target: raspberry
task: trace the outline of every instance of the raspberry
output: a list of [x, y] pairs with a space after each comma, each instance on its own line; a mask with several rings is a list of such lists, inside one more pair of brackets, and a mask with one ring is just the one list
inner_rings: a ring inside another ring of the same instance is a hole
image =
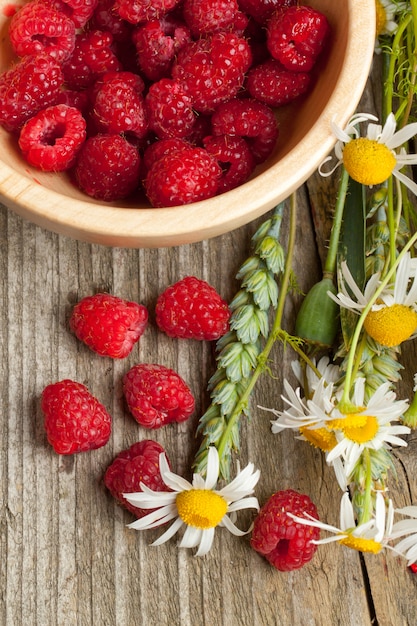
[[267, 46], [271, 56], [279, 60], [285, 68], [290, 70], [307, 72], [312, 69], [323, 47], [329, 31], [329, 25], [326, 17], [318, 11], [308, 6], [291, 6], [273, 14], [268, 23], [267, 30]]
[[172, 79], [164, 78], [151, 85], [145, 99], [146, 109], [148, 114], [149, 128], [160, 138], [180, 138], [187, 137], [192, 131], [196, 118], [192, 106], [192, 100], [185, 92], [179, 83]]
[[156, 81], [164, 77], [169, 77], [171, 68], [176, 54], [187, 43], [191, 41], [191, 35], [189, 30], [182, 21], [170, 15], [167, 15], [158, 20], [152, 20], [135, 28], [132, 35], [132, 40], [135, 46], [139, 68], [142, 72], [149, 80]]
[[218, 194], [228, 191], [246, 182], [253, 171], [255, 167], [255, 161], [250, 148], [246, 141], [239, 137], [235, 137], [228, 135], [223, 135], [217, 137], [211, 136], [204, 138], [204, 147], [212, 156], [216, 158], [223, 170], [223, 175], [219, 182], [218, 190]]
[[173, 422], [182, 422], [188, 419], [194, 410], [195, 404], [194, 398], [189, 388], [185, 382], [174, 370], [158, 364], [138, 364], [131, 368], [125, 375], [123, 379], [123, 392], [130, 411], [137, 422], [145, 428], [156, 429]]
[[248, 142], [255, 160], [259, 164], [266, 160], [271, 154], [276, 144], [279, 134], [277, 121], [273, 111], [269, 106], [251, 98], [244, 99], [235, 99], [218, 106], [212, 117], [212, 131], [214, 135], [230, 135], [244, 137]]
[[114, 0], [98, 0], [97, 6], [87, 24], [88, 30], [108, 31], [112, 36], [115, 41], [121, 41], [125, 40], [131, 36], [132, 26], [120, 17], [114, 10]]
[[183, 17], [191, 32], [194, 37], [203, 36], [220, 30], [229, 29], [233, 26], [239, 11], [237, 0], [184, 0], [183, 5]]
[[203, 148], [190, 146], [179, 149], [175, 149], [163, 155], [160, 159], [156, 160], [147, 172], [144, 185], [147, 196], [153, 207], [168, 207], [188, 204], [206, 199], [216, 195], [222, 171], [216, 160]]
[[158, 297], [156, 305], [156, 320], [158, 327], [170, 337], [174, 337], [209, 341], [216, 340], [229, 330], [230, 310], [227, 303], [221, 297], [212, 286], [205, 281], [192, 276], [188, 276], [171, 285]]
[[177, 59], [172, 68], [172, 77], [182, 83], [183, 87], [192, 99], [194, 108], [199, 112], [210, 113], [220, 104], [236, 96], [243, 86], [245, 75], [251, 64], [252, 58], [249, 44], [246, 39], [230, 32], [219, 32], [186, 44], [178, 53]]
[[140, 158], [137, 149], [120, 135], [98, 134], [87, 139], [82, 146], [78, 156], [74, 171], [75, 181], [79, 188], [87, 194], [95, 198], [106, 201], [111, 201], [128, 197], [137, 189], [139, 182]]
[[75, 46], [72, 54], [62, 65], [63, 74], [68, 87], [72, 89], [83, 89], [91, 86], [100, 75], [108, 71], [118, 71], [122, 69], [121, 63], [117, 58], [111, 47], [113, 40], [111, 33], [97, 30], [81, 32], [76, 35]]
[[250, 69], [247, 75], [246, 88], [250, 96], [272, 107], [280, 107], [296, 99], [307, 91], [311, 82], [311, 75], [307, 72], [297, 72], [285, 69], [278, 60], [272, 58]]
[[19, 138], [19, 146], [28, 163], [45, 171], [61, 171], [69, 169], [75, 161], [78, 152], [86, 136], [86, 122], [78, 109], [61, 104], [45, 108], [25, 123], [21, 130]]
[[109, 72], [95, 85], [92, 106], [92, 119], [96, 124], [98, 131], [111, 134], [128, 133], [140, 138], [144, 137], [148, 130], [148, 125], [143, 96], [141, 94], [145, 84], [139, 76], [128, 72]]
[[414, 574], [417, 574], [417, 563], [412, 563], [409, 567], [410, 571]]
[[66, 379], [46, 386], [42, 393], [41, 400], [41, 408], [44, 414], [44, 424], [48, 441], [58, 454], [68, 455], [99, 448], [105, 445], [109, 439], [111, 432], [111, 418], [104, 407], [89, 391], [85, 385]]
[[82, 299], [74, 306], [69, 322], [70, 327], [78, 339], [84, 342], [88, 347], [101, 356], [108, 356], [114, 358], [124, 358], [129, 355], [146, 328], [148, 317], [146, 306], [105, 293], [99, 293]]
[[258, 22], [264, 25], [266, 24], [268, 20], [277, 9], [283, 8], [297, 4], [298, 0], [239, 0], [239, 5], [242, 10]]
[[288, 571], [299, 569], [312, 559], [318, 546], [311, 541], [319, 539], [320, 531], [316, 528], [298, 523], [286, 513], [291, 513], [299, 517], [303, 517], [305, 512], [318, 520], [316, 507], [307, 495], [301, 494], [293, 490], [289, 489], [274, 493], [261, 508], [259, 513], [255, 520], [251, 540], [251, 545], [254, 550], [261, 554], [277, 569], [281, 571]]
[[150, 513], [152, 509], [141, 509], [128, 502], [123, 494], [128, 493], [142, 492], [141, 483], [154, 491], [169, 491], [160, 474], [159, 457], [160, 453], [166, 453], [163, 447], [155, 441], [147, 439], [136, 443], [119, 453], [107, 469], [104, 475], [104, 483], [111, 494], [120, 504], [139, 518]]
[[54, 8], [68, 16], [72, 21], [76, 28], [83, 28], [93, 15], [97, 5], [97, 0], [42, 0], [43, 3]]
[[73, 21], [62, 12], [44, 4], [42, 0], [33, 0], [18, 10], [12, 18], [9, 27], [9, 36], [12, 47], [16, 54], [21, 57], [38, 54], [45, 52], [61, 62], [68, 58], [73, 51], [75, 43], [75, 26]]
[[133, 24], [137, 24], [151, 20], [160, 18], [173, 9], [180, 3], [180, 0], [115, 0], [114, 9], [123, 19]]
[[21, 128], [24, 122], [44, 108], [53, 104], [57, 101], [63, 82], [60, 64], [47, 53], [43, 53], [39, 55], [25, 57], [13, 67], [0, 75], [0, 124], [8, 131], [16, 131]]

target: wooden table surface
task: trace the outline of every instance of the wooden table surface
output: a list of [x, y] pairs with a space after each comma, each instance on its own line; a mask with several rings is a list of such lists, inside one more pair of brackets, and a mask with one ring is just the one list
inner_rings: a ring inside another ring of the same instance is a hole
[[[135, 518], [116, 504], [102, 483], [104, 471], [119, 452], [149, 435], [165, 446], [175, 471], [190, 478], [190, 467], [199, 442], [194, 436], [198, 420], [208, 403], [206, 384], [215, 367], [214, 348], [209, 343], [170, 339], [157, 330], [153, 316], [156, 297], [166, 286], [187, 275], [193, 274], [211, 283], [229, 301], [240, 286], [234, 275], [250, 251], [250, 239], [261, 220], [209, 241], [167, 249], [119, 249], [83, 243], [43, 230], [0, 206], [0, 284], [1, 434], [0, 479], [1, 500], [0, 619], [3, 626], [314, 626], [412, 626], [417, 623], [416, 578], [406, 567], [405, 561], [388, 552], [368, 557], [334, 543], [319, 547], [314, 559], [302, 569], [288, 574], [277, 571], [249, 547], [249, 537], [237, 538], [221, 528], [216, 534], [212, 552], [200, 559], [189, 550], [178, 550], [175, 539], [157, 548], [148, 545], [161, 531], [137, 532], [126, 527]], [[261, 504], [276, 490], [290, 487], [310, 495], [324, 521], [338, 525], [339, 489], [320, 452], [295, 439], [291, 432], [272, 436], [268, 414], [257, 409], [257, 404], [279, 408], [283, 377], [293, 380], [290, 363], [296, 355], [276, 344], [272, 353], [273, 378], [264, 374], [253, 393], [251, 422], [242, 422], [241, 466], [251, 460], [262, 471], [256, 494]], [[56, 455], [46, 440], [38, 399], [45, 385], [68, 377], [86, 384], [113, 415], [113, 431], [109, 444], [98, 450], [67, 457]], [[101, 290], [146, 304], [150, 313], [149, 327], [130, 356], [122, 362], [96, 356], [69, 332], [68, 317], [72, 307], [81, 297]], [[196, 412], [186, 423], [151, 432], [143, 430], [126, 411], [121, 393], [121, 377], [137, 362], [158, 362], [177, 370], [189, 384], [196, 397]], [[332, 208], [332, 183], [314, 175], [297, 193], [299, 215], [294, 268], [302, 290], [306, 291], [320, 275], [320, 259], [324, 250], [327, 223], [323, 207]], [[415, 433], [408, 435], [408, 447], [395, 450], [398, 480], [390, 479], [391, 495], [397, 508], [417, 501], [417, 442]], [[414, 343], [408, 343], [401, 360], [406, 366], [400, 390], [409, 398], [417, 357]], [[283, 326], [291, 333], [298, 302], [288, 299]], [[371, 85], [366, 89], [361, 110], [369, 111], [376, 105]], [[244, 512], [240, 520], [250, 521], [252, 512]], [[285, 217], [283, 239], [285, 244], [288, 221]], [[316, 234], [313, 222], [324, 227]]]

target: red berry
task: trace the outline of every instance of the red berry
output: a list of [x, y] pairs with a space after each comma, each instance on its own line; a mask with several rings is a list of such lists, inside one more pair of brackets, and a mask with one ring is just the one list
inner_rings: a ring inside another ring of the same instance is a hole
[[130, 369], [123, 379], [123, 390], [129, 409], [133, 416], [140, 425], [147, 428], [156, 429], [173, 422], [182, 422], [188, 419], [194, 410], [195, 404], [193, 395], [184, 380], [173, 370], [159, 364], [138, 364]]
[[417, 563], [412, 563], [409, 567], [411, 571], [413, 574], [417, 574]]
[[68, 16], [73, 22], [76, 28], [83, 28], [92, 17], [97, 6], [98, 0], [42, 0], [43, 3], [54, 8]]
[[41, 0], [32, 0], [17, 11], [12, 18], [9, 27], [9, 38], [15, 53], [21, 57], [39, 54], [45, 52], [61, 62], [68, 58], [73, 51], [75, 43], [75, 26], [73, 21], [62, 12], [46, 4]]
[[289, 489], [274, 493], [261, 508], [255, 520], [251, 540], [251, 547], [262, 555], [277, 569], [281, 571], [288, 571], [299, 569], [312, 559], [318, 546], [311, 541], [319, 539], [320, 533], [319, 529], [296, 522], [286, 513], [291, 513], [299, 517], [303, 517], [305, 513], [319, 520], [316, 508], [310, 498], [293, 490]]
[[98, 0], [97, 6], [88, 22], [88, 30], [93, 30], [106, 31], [110, 32], [115, 41], [121, 41], [129, 38], [131, 34], [132, 26], [120, 17], [114, 10], [114, 0]]
[[173, 9], [180, 3], [180, 0], [115, 0], [114, 9], [123, 19], [133, 24], [137, 24], [151, 20], [160, 18]]
[[148, 312], [146, 306], [105, 293], [100, 293], [85, 297], [74, 306], [69, 322], [70, 327], [78, 339], [82, 341], [97, 354], [114, 358], [124, 358], [129, 355], [134, 346], [142, 335], [146, 327], [148, 319]]
[[239, 0], [239, 5], [241, 9], [259, 23], [264, 24], [265, 25], [267, 21], [277, 9], [283, 8], [297, 4], [298, 0]]
[[81, 148], [76, 163], [74, 173], [76, 183], [82, 191], [95, 198], [106, 201], [111, 201], [126, 198], [137, 189], [139, 182], [140, 158], [136, 148], [120, 135], [98, 134], [87, 139]]
[[175, 57], [179, 50], [187, 43], [191, 41], [191, 35], [189, 30], [183, 22], [171, 15], [167, 15], [158, 20], [152, 20], [142, 24], [135, 28], [132, 35], [132, 40], [135, 46], [138, 64], [141, 71], [149, 80], [156, 81], [164, 77], [169, 77], [172, 65]]
[[162, 139], [152, 142], [145, 150], [143, 156], [143, 163], [145, 171], [146, 172], [160, 159], [171, 152], [179, 150], [188, 149], [193, 146], [186, 140], [178, 138], [169, 138], [167, 139]]
[[196, 118], [192, 106], [192, 100], [179, 83], [173, 79], [163, 78], [151, 85], [145, 98], [146, 110], [148, 115], [149, 127], [160, 138], [181, 138], [186, 137], [191, 134]]
[[172, 77], [181, 83], [192, 99], [194, 108], [199, 112], [206, 113], [212, 112], [220, 103], [235, 97], [242, 88], [244, 82], [245, 74], [249, 68], [252, 60], [250, 47], [246, 39], [231, 32], [219, 32], [201, 38], [182, 47], [172, 68]]
[[68, 455], [99, 448], [106, 444], [111, 434], [111, 418], [104, 407], [89, 391], [85, 385], [67, 379], [49, 385], [42, 391], [41, 408], [44, 414], [44, 424], [48, 440], [58, 454]]
[[183, 17], [193, 36], [197, 38], [201, 35], [207, 35], [222, 30], [232, 28], [239, 11], [237, 0], [184, 0], [183, 5]]
[[297, 72], [285, 69], [278, 60], [271, 58], [257, 66], [250, 69], [247, 75], [246, 88], [250, 96], [272, 107], [277, 107], [282, 106], [296, 99], [307, 91], [311, 82], [311, 75], [307, 72]]
[[113, 496], [120, 504], [139, 518], [150, 513], [153, 509], [143, 509], [136, 507], [127, 501], [123, 494], [128, 493], [142, 492], [141, 483], [154, 491], [170, 491], [161, 478], [159, 463], [159, 455], [166, 452], [160, 444], [152, 440], [144, 440], [134, 444], [127, 449], [120, 452], [108, 467], [104, 475], [104, 484]]
[[139, 138], [143, 138], [147, 134], [148, 124], [142, 92], [145, 85], [140, 77], [130, 72], [107, 72], [102, 79], [96, 82], [94, 89], [94, 96], [92, 104], [92, 118], [96, 125], [99, 132], [114, 134], [131, 134]]
[[153, 207], [166, 207], [184, 205], [199, 201], [215, 196], [218, 190], [219, 181], [222, 175], [222, 171], [216, 159], [203, 148], [190, 146], [176, 149], [165, 154], [160, 159], [156, 160], [147, 172], [144, 185], [147, 196]]
[[56, 103], [63, 83], [63, 79], [60, 64], [47, 53], [43, 53], [38, 55], [25, 57], [10, 69], [0, 75], [0, 123], [7, 131], [18, 131], [26, 121], [42, 109]]
[[71, 56], [63, 63], [62, 68], [66, 84], [70, 89], [83, 89], [92, 85], [99, 76], [108, 71], [118, 71], [122, 69], [121, 64], [112, 49], [113, 38], [110, 32], [95, 30], [91, 31], [81, 31], [76, 35], [75, 46]]
[[217, 339], [227, 332], [229, 328], [230, 310], [227, 303], [221, 297], [212, 286], [205, 281], [192, 276], [188, 276], [183, 279], [171, 285], [158, 297], [156, 305], [156, 321], [159, 328], [171, 337], [212, 341]]
[[248, 141], [250, 147], [256, 163], [261, 163], [267, 159], [271, 154], [276, 144], [279, 132], [277, 120], [271, 107], [256, 100], [249, 98], [243, 99], [235, 99], [218, 106], [212, 117], [212, 130], [214, 135], [230, 135], [242, 137]]
[[273, 14], [268, 23], [267, 30], [267, 46], [271, 56], [279, 60], [286, 69], [297, 71], [307, 72], [312, 69], [323, 47], [329, 31], [329, 26], [326, 16], [309, 6], [291, 6]]
[[86, 122], [78, 109], [61, 104], [45, 108], [25, 123], [20, 132], [19, 145], [23, 155], [30, 164], [45, 171], [61, 171], [69, 169], [73, 164], [86, 136]]
[[250, 148], [248, 144], [243, 138], [229, 135], [222, 135], [220, 136], [211, 136], [204, 138], [204, 147], [212, 156], [216, 158], [222, 168], [223, 174], [219, 182], [218, 190], [218, 194], [228, 191], [246, 182], [253, 171], [256, 164]]

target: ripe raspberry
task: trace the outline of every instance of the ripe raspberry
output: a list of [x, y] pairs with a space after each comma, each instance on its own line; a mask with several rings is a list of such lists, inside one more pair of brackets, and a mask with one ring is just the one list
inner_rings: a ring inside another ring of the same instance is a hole
[[118, 71], [122, 69], [121, 64], [112, 49], [113, 38], [110, 32], [106, 32], [97, 30], [91, 31], [81, 31], [76, 35], [75, 46], [71, 56], [63, 63], [62, 68], [63, 73], [67, 87], [75, 90], [87, 88], [92, 85], [99, 76], [108, 71]]
[[272, 107], [280, 107], [292, 101], [307, 92], [311, 82], [311, 75], [307, 72], [297, 72], [285, 69], [278, 60], [271, 58], [266, 61], [250, 69], [247, 75], [246, 88], [250, 96]]
[[112, 134], [127, 133], [142, 139], [147, 133], [148, 124], [142, 92], [145, 85], [140, 77], [130, 72], [107, 72], [95, 85], [92, 106], [92, 118], [99, 132]]
[[41, 0], [45, 5], [52, 7], [68, 16], [72, 21], [76, 28], [83, 28], [93, 15], [97, 5], [98, 0]]
[[61, 62], [68, 58], [73, 51], [75, 43], [75, 26], [73, 21], [62, 12], [44, 4], [42, 0], [33, 0], [19, 9], [12, 18], [9, 27], [9, 36], [12, 47], [17, 56], [21, 57], [38, 54], [45, 52]]
[[268, 23], [267, 30], [267, 46], [271, 56], [279, 60], [285, 68], [290, 70], [307, 72], [312, 69], [323, 47], [329, 33], [329, 26], [326, 16], [309, 6], [291, 6], [273, 14]]
[[193, 146], [188, 141], [178, 138], [169, 138], [152, 142], [145, 150], [143, 156], [143, 162], [145, 173], [160, 159], [171, 152], [184, 149], [188, 149]]
[[221, 103], [231, 99], [236, 96], [243, 86], [245, 75], [251, 64], [252, 59], [250, 47], [246, 39], [231, 32], [219, 32], [194, 41], [182, 47], [172, 68], [172, 77], [182, 83], [185, 90], [192, 98], [194, 108], [199, 112], [210, 113]]
[[259, 23], [265, 25], [269, 19], [276, 10], [297, 4], [299, 0], [239, 0], [239, 5], [241, 9]]
[[139, 25], [132, 33], [132, 40], [136, 49], [138, 65], [141, 71], [149, 80], [156, 81], [164, 77], [169, 77], [171, 68], [175, 57], [179, 50], [187, 43], [191, 41], [191, 35], [189, 30], [182, 21], [170, 15], [167, 15], [158, 20], [153, 20]]
[[149, 127], [159, 138], [181, 138], [186, 137], [191, 134], [196, 118], [192, 106], [192, 100], [185, 92], [180, 84], [173, 79], [163, 78], [151, 85], [145, 99], [146, 110], [148, 115]]
[[137, 149], [120, 135], [99, 134], [88, 138], [80, 149], [74, 171], [75, 181], [79, 188], [87, 194], [95, 198], [106, 201], [112, 201], [128, 197], [137, 189], [139, 182], [140, 158]]
[[41, 398], [41, 408], [44, 414], [44, 424], [48, 441], [58, 454], [68, 455], [99, 448], [105, 445], [109, 439], [111, 432], [111, 418], [104, 407], [89, 391], [83, 384], [66, 379], [49, 385], [43, 390]]
[[110, 32], [115, 42], [125, 40], [131, 36], [132, 26], [124, 20], [113, 10], [114, 0], [98, 0], [97, 6], [87, 24], [88, 30], [97, 30]]
[[44, 108], [53, 104], [57, 101], [63, 81], [60, 64], [47, 53], [43, 53], [39, 55], [25, 57], [10, 69], [0, 75], [0, 124], [7, 130], [12, 132], [20, 129], [24, 122]]
[[75, 161], [77, 154], [86, 138], [86, 122], [78, 109], [61, 104], [45, 108], [25, 123], [21, 130], [18, 143], [23, 155], [30, 164], [45, 171], [63, 171], [69, 169]]
[[170, 337], [174, 337], [209, 341], [216, 340], [226, 333], [229, 328], [230, 310], [227, 303], [221, 297], [212, 286], [205, 281], [192, 276], [188, 276], [183, 279], [171, 285], [158, 297], [156, 305], [156, 320], [158, 327]]
[[154, 491], [170, 491], [163, 481], [160, 473], [159, 460], [159, 455], [166, 452], [162, 446], [155, 441], [147, 439], [136, 443], [119, 453], [107, 469], [104, 475], [104, 483], [111, 494], [121, 505], [139, 518], [150, 513], [153, 509], [143, 509], [136, 507], [127, 501], [123, 494], [128, 493], [142, 492], [141, 483]]
[[123, 19], [133, 24], [137, 24], [155, 19], [159, 19], [160, 18], [173, 9], [180, 3], [180, 0], [115, 0], [114, 9]]
[[256, 164], [250, 148], [246, 141], [240, 137], [235, 137], [228, 135], [216, 136], [218, 137], [211, 136], [204, 138], [204, 147], [212, 156], [216, 158], [223, 170], [223, 175], [219, 182], [218, 190], [218, 194], [228, 191], [246, 182], [253, 171]]
[[147, 172], [144, 184], [146, 194], [153, 207], [165, 207], [184, 205], [203, 200], [215, 196], [218, 190], [219, 181], [222, 175], [222, 171], [217, 161], [203, 148], [190, 146], [171, 151], [153, 163], [152, 167]]
[[212, 131], [214, 135], [230, 135], [242, 137], [248, 141], [250, 147], [256, 163], [261, 163], [267, 159], [271, 154], [276, 144], [279, 135], [278, 124], [272, 108], [254, 99], [248, 98], [243, 99], [235, 99], [218, 106], [212, 117]]
[[131, 368], [125, 375], [123, 379], [123, 392], [130, 411], [137, 422], [145, 428], [156, 429], [173, 422], [182, 422], [188, 419], [194, 410], [195, 404], [194, 398], [187, 384], [175, 371], [159, 364], [138, 364]]
[[197, 38], [201, 35], [207, 35], [221, 30], [230, 29], [234, 26], [235, 21], [239, 11], [237, 0], [184, 0], [182, 9], [184, 19], [190, 30], [192, 35]]
[[263, 506], [255, 520], [251, 540], [251, 547], [262, 555], [277, 569], [281, 571], [288, 571], [299, 569], [312, 559], [317, 547], [311, 540], [318, 540], [320, 533], [319, 529], [295, 522], [287, 513], [291, 513], [302, 518], [305, 512], [318, 520], [316, 507], [307, 495], [301, 494], [293, 490], [289, 489], [273, 494]]
[[145, 306], [105, 293], [100, 293], [81, 299], [74, 307], [69, 322], [70, 327], [78, 339], [84, 342], [88, 347], [101, 356], [108, 356], [114, 358], [124, 358], [130, 354], [134, 346], [145, 330], [148, 319], [148, 313]]

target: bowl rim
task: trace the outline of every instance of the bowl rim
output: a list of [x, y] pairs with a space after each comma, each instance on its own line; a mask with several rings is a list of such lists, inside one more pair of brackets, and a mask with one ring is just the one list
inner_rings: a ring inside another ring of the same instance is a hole
[[[210, 199], [210, 207], [216, 206], [216, 210], [208, 212], [207, 200], [179, 207], [138, 209], [102, 205], [82, 199], [74, 208], [74, 198], [62, 195], [48, 188], [48, 203], [45, 204], [45, 190], [38, 182], [27, 179], [20, 189], [16, 189], [16, 173], [9, 165], [1, 161], [0, 184], [0, 200], [21, 216], [51, 231], [83, 241], [116, 247], [151, 248], [167, 247], [206, 240], [233, 230], [259, 217], [287, 198], [303, 184], [316, 169], [318, 164], [330, 153], [336, 142], [330, 124], [337, 114], [337, 123], [343, 126], [355, 111], [364, 90], [373, 58], [375, 41], [375, 3], [368, 0], [357, 0], [348, 4], [349, 20], [345, 59], [333, 91], [322, 112], [303, 139], [303, 145], [315, 149], [315, 160], [300, 160], [299, 143], [275, 164], [236, 189]], [[342, 112], [338, 110], [340, 99], [346, 100], [347, 84], [349, 91], [349, 108]], [[14, 188], [13, 200], [2, 193], [1, 189]], [[164, 224], [164, 234], [157, 228], [160, 223]], [[281, 183], [283, 191], [277, 193]], [[243, 203], [245, 212], [240, 211]], [[262, 203], [257, 199], [262, 196]]]

